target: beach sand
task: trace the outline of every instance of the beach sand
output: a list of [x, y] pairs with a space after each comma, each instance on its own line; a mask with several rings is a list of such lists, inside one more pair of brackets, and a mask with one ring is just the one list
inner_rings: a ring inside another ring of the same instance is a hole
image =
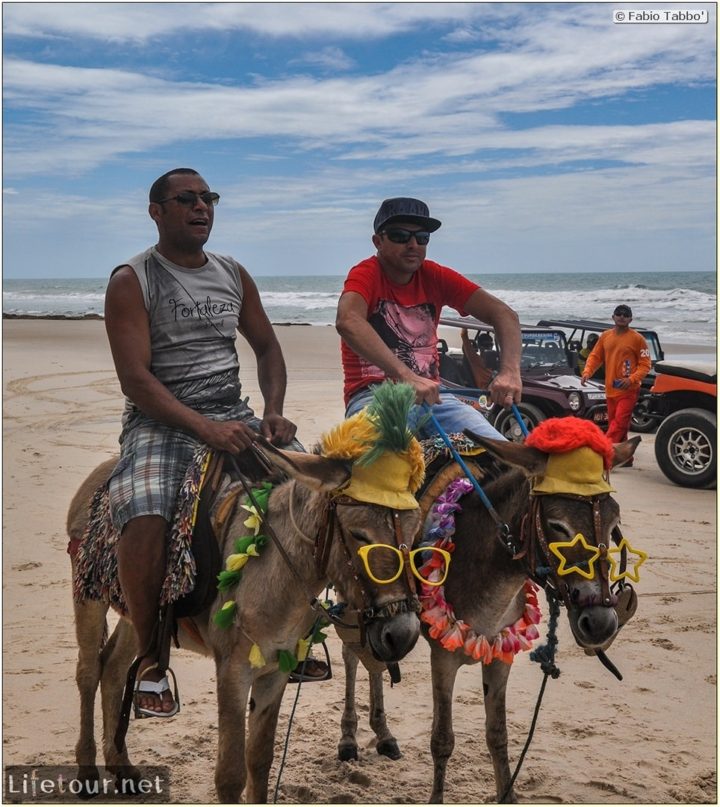
[[[548, 682], [534, 738], [515, 786], [520, 801], [539, 803], [716, 803], [716, 492], [684, 489], [668, 483], [655, 464], [652, 436], [644, 436], [633, 467], [612, 473], [626, 538], [651, 556], [641, 570], [638, 611], [607, 653], [625, 677], [621, 683], [573, 643], [564, 613], [559, 627], [559, 679]], [[116, 452], [122, 401], [101, 321], [4, 321], [3, 606], [4, 642], [4, 764], [72, 764], [78, 717], [69, 561], [66, 551], [65, 518], [68, 504], [79, 483], [93, 467]], [[336, 757], [344, 682], [339, 640], [332, 633], [329, 643], [335, 671], [332, 681], [302, 686], [277, 800], [312, 803], [424, 803], [429, 798], [432, 776], [429, 736], [432, 712], [428, 646], [423, 639], [401, 664], [402, 682], [385, 693], [388, 718], [404, 755], [397, 763], [377, 755], [368, 723], [367, 683], [360, 675], [360, 761], [341, 764]], [[168, 721], [131, 722], [128, 743], [135, 764], [170, 766], [172, 802], [212, 803], [217, 726], [213, 662], [181, 650], [172, 653], [184, 703], [180, 716]], [[332, 327], [277, 327], [289, 368], [286, 414], [299, 424], [299, 438], [308, 446], [343, 416], [337, 335]], [[485, 744], [480, 669], [476, 666], [461, 669], [455, 692], [455, 750], [448, 767], [446, 801], [475, 804], [494, 800], [493, 774]], [[524, 745], [543, 676], [525, 652], [516, 659], [508, 688], [510, 755], [513, 767]], [[288, 687], [282, 707], [271, 788], [274, 784], [296, 688]], [[251, 350], [240, 344], [245, 393], [259, 401]]]

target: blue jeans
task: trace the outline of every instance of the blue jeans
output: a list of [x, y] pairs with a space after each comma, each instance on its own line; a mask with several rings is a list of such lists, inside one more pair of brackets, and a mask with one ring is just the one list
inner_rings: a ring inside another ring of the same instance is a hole
[[[446, 433], [462, 433], [464, 429], [468, 429], [481, 436], [499, 440], [507, 439], [495, 429], [481, 413], [449, 393], [441, 393], [441, 403], [432, 407], [433, 414]], [[418, 430], [417, 426], [419, 421], [427, 417], [427, 413], [421, 406], [413, 406], [408, 417], [408, 425], [411, 430], [416, 431], [419, 439], [424, 439], [437, 436], [434, 425], [430, 419]], [[349, 417], [367, 406], [372, 400], [373, 390], [372, 386], [361, 390], [351, 398], [346, 409], [345, 418]]]

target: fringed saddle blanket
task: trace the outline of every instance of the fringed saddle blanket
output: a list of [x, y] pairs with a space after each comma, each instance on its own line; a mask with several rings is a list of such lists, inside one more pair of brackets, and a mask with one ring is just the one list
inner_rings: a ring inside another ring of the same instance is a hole
[[[122, 613], [128, 612], [120, 587], [117, 570], [117, 546], [119, 534], [111, 524], [108, 491], [108, 487], [106, 483], [96, 491], [91, 504], [89, 522], [76, 556], [77, 569], [74, 588], [75, 601], [98, 600], [107, 602]], [[198, 570], [191, 549], [193, 529], [196, 521], [199, 494], [210, 463], [212, 451], [208, 446], [203, 445], [198, 448], [186, 473], [179, 491], [167, 545], [166, 577], [160, 594], [160, 605], [163, 606], [176, 601], [194, 589]]]

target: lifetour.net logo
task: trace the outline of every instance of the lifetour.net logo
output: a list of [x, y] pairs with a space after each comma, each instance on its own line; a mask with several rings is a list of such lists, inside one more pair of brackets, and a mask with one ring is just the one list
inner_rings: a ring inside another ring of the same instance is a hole
[[613, 11], [613, 22], [617, 24], [704, 24], [709, 22], [709, 13], [707, 9], [684, 9], [625, 9]]
[[101, 803], [113, 802], [170, 803], [169, 771], [167, 767], [145, 767], [139, 776], [135, 768], [113, 773], [102, 767], [97, 768], [97, 776], [79, 777], [77, 766], [43, 766], [12, 765], [4, 767], [3, 803], [74, 803], [94, 797]]

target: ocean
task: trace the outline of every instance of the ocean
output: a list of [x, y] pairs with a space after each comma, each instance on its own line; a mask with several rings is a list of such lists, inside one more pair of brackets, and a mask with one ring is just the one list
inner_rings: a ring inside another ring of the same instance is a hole
[[[608, 322], [614, 306], [621, 302], [632, 306], [634, 316], [633, 325], [657, 330], [662, 343], [715, 346], [717, 331], [717, 299], [716, 276], [714, 272], [644, 272], [640, 273], [571, 273], [467, 275], [490, 292], [506, 302], [517, 311], [523, 324], [534, 324], [541, 319], [595, 319]], [[106, 278], [98, 279], [3, 279], [3, 315], [43, 317], [81, 317], [102, 315]], [[336, 306], [344, 278], [340, 276], [294, 276], [280, 277], [256, 276], [256, 280], [263, 303], [273, 323], [328, 325], [334, 322]], [[455, 313], [446, 308], [445, 316]]]

